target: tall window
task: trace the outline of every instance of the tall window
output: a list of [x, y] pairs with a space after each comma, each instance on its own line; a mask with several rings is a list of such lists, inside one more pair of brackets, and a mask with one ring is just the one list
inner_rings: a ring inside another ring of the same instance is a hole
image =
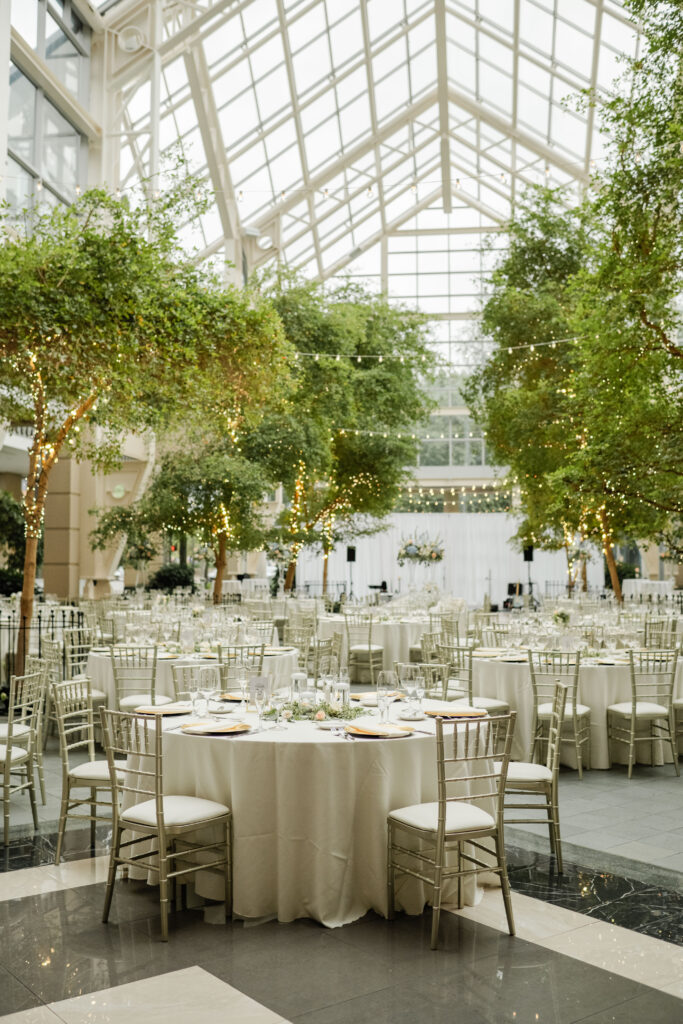
[[[85, 183], [87, 171], [87, 141], [59, 109], [60, 99], [58, 92], [37, 87], [31, 79], [31, 68], [10, 61], [10, 86], [6, 196], [12, 210], [19, 211], [38, 201], [49, 203], [68, 203], [73, 200], [79, 183]], [[71, 0], [12, 0], [11, 19], [13, 27], [47, 65], [56, 78], [83, 104], [87, 106], [90, 32], [71, 7]]]

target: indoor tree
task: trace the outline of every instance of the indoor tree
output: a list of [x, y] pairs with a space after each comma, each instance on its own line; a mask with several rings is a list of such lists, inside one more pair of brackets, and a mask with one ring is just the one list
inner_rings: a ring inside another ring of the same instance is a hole
[[294, 372], [296, 387], [280, 411], [276, 425], [271, 422], [256, 429], [256, 436], [243, 439], [243, 450], [267, 459], [272, 455], [280, 461], [278, 479], [284, 483], [291, 503], [280, 520], [281, 538], [293, 552], [284, 586], [292, 588], [298, 553], [305, 543], [319, 542], [326, 561], [335, 538], [350, 536], [353, 529], [377, 529], [367, 518], [377, 520], [391, 512], [406, 474], [405, 466], [414, 463], [416, 451], [415, 424], [425, 419], [432, 404], [425, 390], [432, 377], [435, 358], [429, 347], [426, 318], [348, 281], [332, 288], [279, 272], [262, 281], [262, 286], [279, 314], [287, 337], [298, 352]]
[[[288, 350], [277, 315], [260, 296], [228, 287], [199, 267], [180, 250], [175, 224], [200, 212], [205, 201], [191, 178], [160, 193], [156, 199], [135, 203], [97, 188], [86, 192], [69, 208], [35, 209], [22, 223], [4, 218], [0, 251], [0, 354], [3, 364], [0, 419], [33, 427], [27, 483], [23, 501], [26, 536], [21, 612], [24, 628], [30, 630], [38, 545], [51, 472], [60, 457], [90, 458], [101, 469], [117, 464], [123, 431], [160, 430], [180, 417], [202, 415], [215, 423], [234, 424], [249, 408], [259, 404], [286, 373]], [[26, 636], [20, 637], [20, 653], [27, 648]]]
[[162, 457], [146, 493], [122, 516], [117, 508], [102, 511], [92, 537], [95, 547], [102, 547], [133, 528], [135, 535], [147, 539], [159, 534], [182, 533], [194, 537], [213, 551], [216, 571], [213, 595], [214, 603], [220, 603], [224, 575], [228, 553], [262, 548], [266, 535], [261, 510], [264, 494], [271, 485], [260, 466], [234, 453], [232, 442], [208, 442], [204, 445], [188, 443], [181, 451], [169, 451]]

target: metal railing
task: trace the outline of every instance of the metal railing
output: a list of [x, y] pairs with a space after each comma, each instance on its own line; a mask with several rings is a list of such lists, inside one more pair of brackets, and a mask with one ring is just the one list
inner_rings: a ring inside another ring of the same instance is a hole
[[9, 681], [17, 666], [17, 656], [20, 652], [22, 662], [27, 654], [42, 655], [42, 641], [46, 638], [61, 641], [65, 629], [85, 626], [85, 618], [83, 612], [76, 608], [66, 607], [45, 608], [40, 606], [34, 613], [31, 622], [30, 630], [26, 630], [27, 618], [20, 615], [18, 611], [0, 612], [0, 702], [4, 703], [9, 686]]

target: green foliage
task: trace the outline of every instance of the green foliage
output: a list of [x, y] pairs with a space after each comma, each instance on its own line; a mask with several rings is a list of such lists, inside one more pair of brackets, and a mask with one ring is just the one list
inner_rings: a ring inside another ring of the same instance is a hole
[[184, 588], [191, 587], [194, 593], [194, 575], [191, 567], [174, 564], [167, 564], [162, 566], [152, 574], [147, 585], [147, 590], [159, 590], [171, 593], [177, 588]]
[[23, 574], [19, 569], [0, 568], [0, 596], [10, 596], [21, 591], [22, 587]]
[[[616, 561], [616, 568], [619, 581], [622, 584], [624, 579], [633, 579], [638, 577], [638, 566], [621, 561]], [[607, 565], [605, 562], [604, 567], [604, 586], [611, 589], [612, 585], [610, 576]]]
[[[510, 249], [492, 275], [493, 294], [483, 312], [484, 331], [500, 345], [488, 363], [469, 383], [465, 394], [475, 417], [485, 426], [489, 448], [497, 461], [510, 466], [512, 480], [519, 486], [524, 522], [518, 535], [520, 542], [557, 548], [576, 532], [602, 546], [621, 536], [677, 541], [683, 509], [683, 389], [680, 294], [683, 290], [683, 60], [679, 43], [683, 35], [683, 7], [663, 0], [627, 0], [626, 6], [644, 25], [643, 45], [638, 60], [626, 61], [624, 79], [611, 97], [599, 103], [608, 156], [604, 171], [592, 178], [592, 190], [580, 205], [563, 210], [562, 196], [541, 190], [530, 193], [510, 226]], [[576, 342], [515, 351], [514, 346], [569, 337]]]
[[23, 566], [25, 543], [25, 530], [23, 513], [21, 503], [6, 491], [0, 489], [0, 552], [4, 553], [6, 566], [8, 570], [20, 572]]
[[239, 441], [242, 453], [263, 463], [273, 478], [283, 483], [294, 503], [274, 530], [296, 548], [305, 543], [320, 543], [326, 551], [341, 538], [378, 528], [370, 523], [390, 513], [407, 476], [405, 466], [415, 463], [417, 441], [410, 437], [416, 423], [425, 419], [431, 407], [425, 388], [434, 376], [435, 358], [429, 347], [426, 319], [421, 314], [389, 304], [386, 298], [349, 282], [332, 289], [281, 271], [261, 278], [261, 287], [281, 318], [287, 339], [301, 353], [294, 370], [296, 388], [279, 407]]

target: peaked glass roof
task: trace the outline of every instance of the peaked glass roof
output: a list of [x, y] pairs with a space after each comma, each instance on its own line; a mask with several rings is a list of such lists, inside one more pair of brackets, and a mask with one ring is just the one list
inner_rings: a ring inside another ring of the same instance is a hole
[[[198, 224], [186, 226], [187, 241], [203, 255], [220, 254], [232, 238], [245, 248], [250, 269], [276, 258], [325, 280], [345, 270], [419, 306], [437, 320], [436, 336], [447, 348], [468, 332], [481, 297], [481, 281], [495, 257], [496, 244], [482, 252], [482, 239], [504, 223], [521, 188], [530, 183], [582, 185], [602, 153], [593, 112], [579, 112], [566, 98], [589, 86], [606, 91], [619, 71], [619, 54], [636, 52], [637, 36], [618, 0], [218, 0], [181, 4], [163, 2], [163, 27], [159, 145], [163, 152], [179, 142], [191, 168], [206, 176], [215, 194], [215, 208]], [[146, 49], [132, 56], [119, 54], [111, 84], [123, 90], [120, 184], [124, 186], [147, 172], [150, 143], [150, 56]], [[143, 23], [153, 5], [125, 0], [106, 13], [106, 23], [117, 29]]]

